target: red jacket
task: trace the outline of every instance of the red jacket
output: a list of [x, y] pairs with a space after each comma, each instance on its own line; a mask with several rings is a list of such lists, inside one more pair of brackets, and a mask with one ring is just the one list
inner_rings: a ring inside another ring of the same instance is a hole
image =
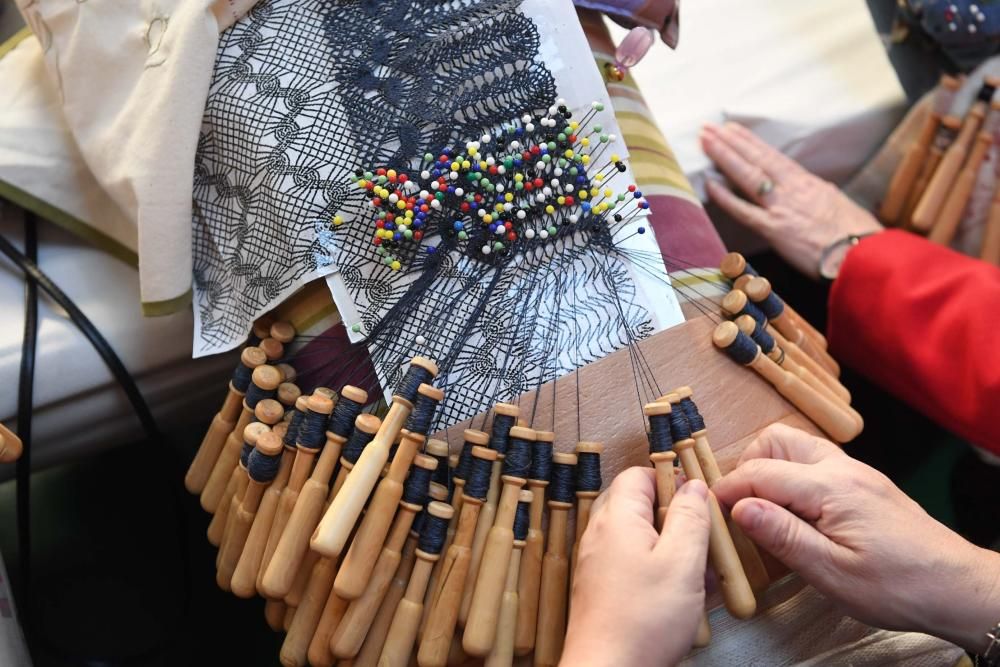
[[1000, 269], [905, 232], [890, 230], [862, 240], [848, 255], [830, 292], [828, 334], [831, 351], [843, 362], [925, 414], [930, 415], [944, 427], [975, 444], [1000, 454]]

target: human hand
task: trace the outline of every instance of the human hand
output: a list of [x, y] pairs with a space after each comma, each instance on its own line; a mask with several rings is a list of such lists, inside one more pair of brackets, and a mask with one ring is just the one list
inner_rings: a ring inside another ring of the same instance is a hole
[[636, 467], [623, 471], [594, 503], [590, 520], [581, 542], [573, 584], [569, 622], [562, 659], [563, 665], [611, 666], [645, 664], [675, 664], [690, 649], [704, 608], [706, 563], [710, 520], [706, 485], [698, 479], [683, 484], [672, 499], [661, 533], [654, 528], [655, 477], [652, 469]]
[[[705, 183], [708, 194], [720, 207], [740, 222], [760, 234], [790, 263], [806, 275], [817, 279], [821, 252], [831, 244], [850, 235], [859, 235], [882, 231], [883, 227], [871, 214], [857, 205], [832, 184], [817, 177], [740, 125], [729, 122], [722, 127], [706, 123], [700, 135], [703, 151], [718, 167], [751, 201], [740, 198], [724, 185], [710, 179]], [[773, 186], [768, 192], [766, 183]]]
[[744, 452], [736, 469], [712, 486], [720, 501], [732, 507], [732, 517], [748, 536], [861, 621], [883, 628], [919, 631], [936, 635], [976, 652], [985, 649], [985, 632], [1000, 620], [1000, 554], [978, 548], [935, 520], [879, 472], [847, 455], [834, 444], [781, 424], [767, 428]]

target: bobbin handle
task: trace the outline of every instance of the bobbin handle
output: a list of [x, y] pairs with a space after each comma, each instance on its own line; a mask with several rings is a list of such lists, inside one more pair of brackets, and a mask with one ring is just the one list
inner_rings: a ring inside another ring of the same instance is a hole
[[527, 655], [534, 648], [540, 585], [545, 535], [541, 528], [544, 505], [544, 486], [532, 485], [533, 496], [531, 510], [531, 524], [521, 558], [518, 593], [518, 615], [514, 646], [515, 654], [519, 656]]
[[501, 600], [496, 630], [496, 637], [492, 648], [484, 661], [484, 667], [507, 667], [513, 663], [514, 651], [514, 645], [519, 603], [518, 588], [519, 569], [523, 550], [519, 547], [515, 547], [510, 557], [506, 574], [506, 580]]
[[789, 341], [799, 346], [803, 353], [812, 359], [834, 377], [839, 377], [840, 373], [839, 364], [824, 350], [815, 345], [811, 339], [800, 329], [788, 314], [787, 313], [770, 321], [782, 334]]
[[569, 561], [566, 555], [568, 506], [564, 508], [551, 507], [549, 528], [549, 547], [543, 559], [535, 647], [535, 666], [555, 667], [559, 662], [565, 637], [567, 600], [569, 569]]
[[851, 396], [848, 390], [824, 367], [811, 357], [803, 352], [798, 346], [790, 342], [778, 331], [772, 326], [768, 326], [767, 330], [772, 336], [784, 352], [787, 359], [791, 359], [811, 372], [818, 379], [832, 391], [846, 404], [851, 404]]
[[313, 567], [304, 593], [280, 650], [279, 658], [283, 667], [302, 667], [306, 663], [308, 648], [317, 627], [329, 593], [336, 570], [336, 564], [329, 559], [322, 558]]
[[657, 499], [656, 526], [657, 531], [661, 530], [664, 524], [669, 505], [674, 495], [675, 489], [674, 461], [676, 457], [675, 452], [659, 452], [649, 455], [655, 469]]
[[226, 398], [222, 407], [215, 415], [186, 473], [184, 481], [185, 488], [192, 494], [200, 494], [204, 489], [228, 436], [234, 429], [242, 408], [243, 395], [236, 390], [230, 381]]
[[[421, 619], [423, 608], [422, 603], [411, 600], [408, 595], [398, 604], [378, 662], [379, 667], [405, 667], [409, 664]], [[417, 568], [423, 560], [415, 564], [413, 577], [417, 576]], [[427, 567], [425, 576], [429, 576], [431, 570]]]
[[933, 139], [941, 118], [936, 114], [930, 113], [925, 119], [917, 139], [909, 145], [902, 159], [898, 165], [891, 179], [878, 212], [879, 217], [886, 225], [893, 226], [899, 224], [902, 211], [907, 198], [919, 173], [929, 147]]
[[330, 584], [328, 596], [315, 632], [309, 643], [307, 654], [309, 664], [313, 667], [332, 667], [336, 660], [330, 649], [330, 640], [340, 623], [349, 605], [349, 601], [338, 597]]
[[269, 563], [262, 580], [262, 589], [266, 595], [274, 597], [284, 597], [290, 591], [309, 546], [309, 539], [320, 518], [328, 489], [314, 479], [307, 480], [299, 493], [289, 491], [285, 506], [292, 505]]
[[313, 549], [328, 557], [335, 557], [340, 555], [388, 458], [391, 446], [412, 410], [412, 406], [402, 398], [396, 397], [373, 440], [366, 446], [344, 483], [321, 520], [310, 542]]
[[960, 225], [963, 213], [967, 206], [978, 176], [979, 168], [986, 153], [992, 142], [992, 134], [988, 132], [981, 132], [965, 165], [960, 172], [928, 234], [928, 240], [946, 246], [950, 245]]
[[208, 477], [201, 494], [200, 499], [201, 506], [207, 511], [214, 514], [218, 510], [220, 502], [224, 494], [232, 472], [239, 460], [243, 442], [243, 432], [254, 416], [253, 411], [245, 406], [233, 431], [229, 433]]
[[800, 365], [792, 359], [786, 356], [781, 366], [787, 371], [792, 373], [838, 408], [847, 413], [853, 421], [858, 432], [864, 429], [864, 421], [860, 414], [844, 401], [825, 384], [806, 368]]
[[269, 488], [264, 497], [254, 519], [244, 547], [231, 579], [231, 590], [238, 597], [246, 599], [254, 597], [257, 593], [256, 583], [271, 527], [280, 495], [279, 491]]
[[468, 572], [471, 555], [470, 548], [453, 544], [445, 557], [441, 572], [443, 576], [440, 587], [429, 611], [417, 657], [419, 667], [446, 667], [450, 652], [466, 577]]
[[[243, 552], [256, 515], [257, 502], [241, 503], [231, 512], [232, 519], [228, 527], [226, 538], [220, 551], [216, 577], [217, 583], [222, 590], [227, 591], [231, 590], [231, 582], [238, 562]], [[262, 492], [261, 483], [251, 480], [247, 491], [248, 495]], [[251, 489], [257, 487], [256, 491]], [[252, 506], [252, 510], [247, 507]]]

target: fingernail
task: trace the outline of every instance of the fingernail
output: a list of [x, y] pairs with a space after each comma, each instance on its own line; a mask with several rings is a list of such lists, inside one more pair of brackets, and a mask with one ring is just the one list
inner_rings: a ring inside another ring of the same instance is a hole
[[718, 131], [719, 127], [718, 125], [710, 121], [705, 121], [702, 126], [703, 130], [714, 131]]
[[740, 515], [741, 523], [749, 530], [754, 530], [758, 528], [762, 522], [764, 512], [760, 505], [754, 502], [749, 502], [741, 510]]
[[677, 493], [684, 494], [691, 494], [696, 495], [702, 499], [706, 499], [708, 494], [708, 488], [704, 481], [697, 479], [691, 479], [684, 484]]

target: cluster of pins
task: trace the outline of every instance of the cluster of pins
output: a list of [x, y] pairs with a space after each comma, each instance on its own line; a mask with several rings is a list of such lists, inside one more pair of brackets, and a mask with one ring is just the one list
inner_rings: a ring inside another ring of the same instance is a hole
[[907, 147], [891, 179], [878, 211], [878, 216], [886, 225], [901, 227], [925, 236], [934, 243], [950, 245], [957, 233], [978, 181], [995, 193], [981, 243], [979, 257], [985, 261], [1000, 266], [1000, 181], [996, 172], [984, 164], [993, 145], [1000, 143], [1000, 101], [993, 100], [1000, 78], [987, 77], [976, 98], [963, 117], [950, 113], [961, 80], [945, 75], [939, 83], [932, 106], [915, 138]]
[[[616, 137], [593, 122], [605, 106], [597, 101], [578, 122], [562, 99], [541, 116], [524, 115], [458, 148], [444, 147], [438, 155], [427, 153], [413, 173], [381, 168], [374, 171], [356, 170], [355, 183], [364, 191], [377, 214], [372, 242], [385, 265], [398, 271], [416, 248], [423, 247], [427, 253], [436, 253], [438, 246], [420, 243], [428, 236], [438, 238], [443, 247], [464, 247], [473, 256], [496, 259], [509, 256], [542, 241], [578, 232], [606, 231], [613, 235], [649, 207], [634, 183], [616, 192], [612, 182], [627, 167], [617, 154], [607, 154]], [[333, 218], [335, 228], [345, 220], [339, 215]]]
[[774, 386], [776, 390], [836, 442], [843, 443], [854, 439], [863, 429], [863, 419], [850, 405], [851, 395], [839, 381], [839, 367], [827, 351], [825, 338], [780, 298], [772, 289], [768, 280], [758, 275], [739, 253], [729, 253], [723, 260], [720, 268], [724, 276], [733, 281], [732, 288], [722, 301], [722, 308], [733, 320], [720, 323], [713, 333], [713, 343], [737, 362], [751, 367]]
[[[711, 488], [722, 476], [709, 442], [707, 427], [693, 399], [693, 391], [685, 385], [643, 406], [643, 411], [648, 421], [648, 438], [651, 464], [655, 467], [657, 498], [656, 527], [661, 530], [675, 489], [675, 464], [678, 460], [688, 479], [701, 479]], [[754, 544], [723, 513], [714, 495], [710, 495], [711, 519], [709, 555], [726, 608], [735, 618], [744, 619], [751, 617], [756, 611], [755, 591], [762, 592], [769, 584], [769, 575]], [[694, 646], [701, 647], [708, 645], [711, 634], [707, 615], [703, 615]]]
[[[511, 665], [515, 657], [534, 653], [536, 665], [557, 665], [565, 633], [570, 576], [578, 543], [601, 485], [599, 443], [578, 443], [576, 454], [552, 454], [554, 435], [518, 425], [516, 405], [497, 404], [489, 433], [467, 429], [461, 454], [450, 458], [447, 443], [427, 437], [443, 392], [431, 384], [439, 371], [430, 359], [414, 357], [382, 419], [363, 411], [370, 398], [364, 390], [347, 384], [339, 392], [319, 387], [306, 397], [296, 389], [291, 367], [266, 363], [279, 359], [294, 333], [285, 323], [259, 323], [234, 373], [224, 405], [214, 419], [184, 482], [213, 516], [208, 537], [217, 547], [217, 585], [241, 598], [265, 597], [265, 619], [273, 630], [287, 632], [279, 657], [282, 665], [409, 665], [414, 658], [423, 667], [442, 666], [474, 655], [492, 665]], [[550, 487], [548, 546], [543, 531], [546, 487]], [[575, 500], [577, 515], [575, 544], [567, 531]]]

